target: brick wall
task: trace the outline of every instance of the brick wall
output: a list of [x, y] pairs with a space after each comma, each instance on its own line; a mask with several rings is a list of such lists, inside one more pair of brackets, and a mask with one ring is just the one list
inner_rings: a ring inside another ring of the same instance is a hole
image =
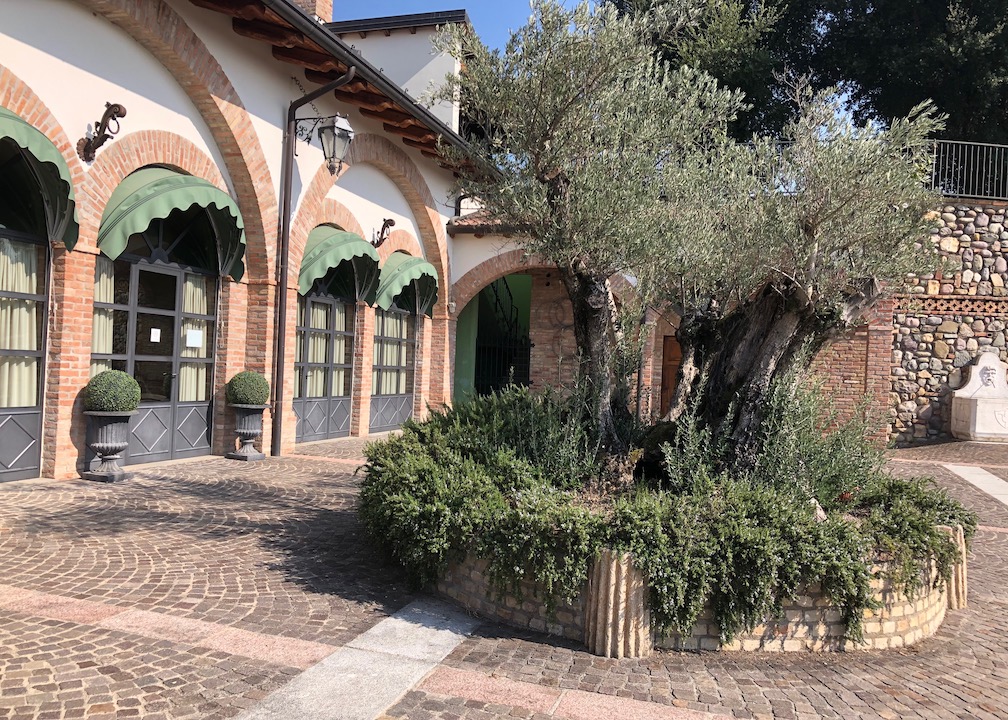
[[[863, 643], [852, 643], [845, 638], [846, 627], [841, 615], [817, 585], [806, 588], [795, 597], [784, 604], [780, 616], [762, 623], [749, 632], [742, 633], [726, 646], [721, 643], [717, 626], [708, 607], [704, 609], [690, 636], [672, 634], [658, 641], [658, 646], [678, 650], [774, 651], [782, 652], [827, 651], [902, 648], [934, 635], [944, 619], [948, 604], [945, 584], [941, 582], [933, 588], [933, 569], [922, 577], [921, 589], [913, 600], [894, 589], [889, 581], [878, 578], [871, 580], [875, 595], [882, 605], [878, 610], [865, 610], [863, 616]], [[873, 571], [883, 571], [883, 566], [876, 566]]]
[[437, 592], [475, 614], [500, 621], [511, 626], [543, 632], [579, 641], [584, 639], [584, 605], [582, 597], [572, 604], [561, 604], [552, 614], [548, 613], [543, 602], [535, 597], [535, 586], [528, 582], [522, 583], [522, 598], [507, 595], [499, 599], [492, 590], [486, 574], [487, 561], [470, 556], [461, 562], [452, 564], [437, 585]]
[[[864, 611], [863, 642], [854, 644], [845, 639], [846, 627], [839, 612], [817, 586], [808, 587], [784, 604], [780, 617], [768, 620], [750, 631], [737, 636], [731, 644], [723, 646], [709, 608], [705, 608], [690, 636], [684, 637], [677, 634], [654, 638], [656, 646], [676, 650], [814, 652], [899, 648], [906, 647], [935, 634], [944, 619], [948, 604], [946, 585], [942, 581], [934, 588], [934, 567], [922, 574], [920, 589], [913, 600], [895, 590], [888, 580], [877, 578], [871, 582], [881, 608]], [[585, 640], [585, 589], [575, 603], [559, 605], [552, 615], [534, 594], [534, 585], [522, 583], [522, 597], [498, 596], [491, 587], [486, 574], [487, 561], [469, 556], [461, 562], [452, 564], [437, 584], [437, 592], [475, 614], [515, 627], [540, 631], [578, 641]], [[881, 563], [873, 567], [873, 572], [883, 573], [885, 568]]]
[[527, 271], [532, 278], [530, 325], [529, 334], [532, 345], [530, 361], [530, 380], [534, 389], [542, 389], [548, 386], [569, 386], [575, 381], [577, 370], [577, 351], [573, 328], [573, 313], [567, 292], [555, 269], [545, 268], [535, 268]]

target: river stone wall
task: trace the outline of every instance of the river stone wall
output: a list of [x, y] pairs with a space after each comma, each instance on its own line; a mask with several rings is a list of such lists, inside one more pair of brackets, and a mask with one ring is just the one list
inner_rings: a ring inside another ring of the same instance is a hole
[[961, 386], [965, 379], [965, 369], [980, 352], [996, 352], [1002, 361], [1008, 360], [1006, 348], [1008, 323], [1008, 234], [1005, 205], [988, 204], [981, 205], [959, 204], [945, 206], [931, 215], [936, 224], [929, 238], [945, 262], [940, 271], [920, 276], [908, 295], [896, 299], [891, 375], [890, 440], [899, 447], [951, 438], [951, 392]]

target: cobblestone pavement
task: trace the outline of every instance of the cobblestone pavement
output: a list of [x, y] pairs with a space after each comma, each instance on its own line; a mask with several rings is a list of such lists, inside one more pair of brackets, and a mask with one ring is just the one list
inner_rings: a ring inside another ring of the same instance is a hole
[[1008, 443], [970, 442], [950, 441], [893, 450], [890, 454], [893, 459], [984, 466], [1008, 466]]
[[296, 455], [339, 460], [360, 464], [364, 462], [364, 448], [370, 443], [388, 437], [391, 433], [382, 433], [360, 438], [344, 438], [336, 440], [313, 442], [299, 445], [295, 451]]
[[[302, 670], [284, 652], [341, 645], [411, 600], [395, 569], [384, 566], [363, 537], [354, 511], [358, 483], [344, 464], [303, 458], [271, 459], [257, 465], [212, 458], [146, 468], [125, 484], [107, 485], [77, 481], [33, 481], [0, 485], [0, 718], [100, 717], [201, 718], [230, 716]], [[19, 607], [18, 590], [35, 599]], [[99, 626], [117, 624], [130, 632]]]
[[[445, 666], [546, 687], [579, 690], [739, 718], [941, 719], [945, 718], [1008, 719], [1008, 509], [944, 468], [927, 462], [905, 462], [902, 455], [889, 466], [899, 476], [929, 475], [980, 514], [982, 528], [976, 535], [970, 557], [969, 608], [950, 612], [937, 636], [905, 650], [836, 654], [658, 653], [647, 659], [608, 660], [592, 656], [576, 646], [539, 635], [485, 625], [446, 659]], [[421, 684], [389, 711], [389, 717], [412, 720], [482, 719], [507, 716], [543, 718], [552, 716], [533, 712], [526, 706], [492, 705], [424, 690]], [[936, 460], [963, 463], [965, 450], [957, 450]], [[997, 465], [986, 453], [980, 461]]]
[[[383, 564], [363, 538], [353, 510], [359, 480], [351, 474], [365, 442], [350, 440], [302, 446], [299, 456], [250, 465], [216, 458], [146, 468], [125, 485], [32, 481], [0, 485], [0, 720], [143, 717], [157, 720], [231, 717], [289, 681], [318, 657], [347, 642], [413, 599], [396, 570]], [[930, 475], [982, 516], [971, 554], [969, 608], [951, 613], [936, 637], [906, 650], [825, 655], [662, 652], [643, 660], [605, 660], [556, 639], [485, 624], [446, 658], [438, 671], [482, 678], [507, 688], [491, 696], [461, 695], [427, 677], [387, 711], [387, 717], [414, 720], [486, 720], [497, 717], [578, 720], [591, 717], [684, 718], [1008, 718], [1008, 509], [934, 462], [967, 463], [961, 448], [948, 447], [948, 455], [923, 458], [898, 450], [889, 466], [897, 476]], [[998, 473], [1001, 460], [986, 445], [973, 451], [975, 461]]]

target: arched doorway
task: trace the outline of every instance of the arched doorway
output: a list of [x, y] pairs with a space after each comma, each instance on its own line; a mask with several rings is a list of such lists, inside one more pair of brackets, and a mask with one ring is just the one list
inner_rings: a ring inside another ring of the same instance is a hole
[[130, 440], [124, 459], [130, 464], [210, 454], [220, 287], [225, 273], [240, 279], [243, 269], [244, 246], [241, 216], [230, 197], [205, 181], [164, 168], [144, 168], [125, 178], [111, 197], [102, 218], [98, 242], [102, 254], [96, 259], [91, 374], [114, 368], [131, 374], [141, 387], [141, 403], [130, 423]]
[[58, 150], [42, 133], [8, 110], [0, 107], [0, 481], [37, 477], [41, 471], [41, 452], [44, 366], [49, 287], [49, 240], [63, 240], [70, 249], [76, 241], [77, 225], [74, 219], [73, 191], [68, 168]]
[[438, 280], [436, 269], [425, 261], [402, 252], [393, 252], [382, 266], [376, 300], [372, 374], [372, 390], [369, 432], [381, 432], [396, 429], [412, 416], [415, 388], [416, 353], [421, 317], [430, 313], [437, 298]]
[[530, 336], [532, 277], [527, 274], [511, 274], [496, 280], [485, 287], [470, 301], [458, 316], [456, 338], [455, 379], [455, 398], [463, 398], [471, 393], [486, 394], [498, 390], [510, 383], [528, 385], [530, 381], [531, 355], [532, 344]]
[[293, 408], [297, 421], [296, 442], [305, 442], [349, 436], [352, 410], [352, 390], [357, 379], [354, 364], [357, 301], [373, 304], [379, 275], [377, 251], [360, 236], [330, 225], [321, 225], [308, 235], [299, 276], [298, 314], [295, 353], [295, 392]]

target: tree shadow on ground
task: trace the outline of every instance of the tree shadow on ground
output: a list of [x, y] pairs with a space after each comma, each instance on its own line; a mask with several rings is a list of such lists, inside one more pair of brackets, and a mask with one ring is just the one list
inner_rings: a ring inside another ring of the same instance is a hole
[[300, 473], [289, 483], [266, 463], [256, 469], [211, 461], [211, 468], [178, 465], [145, 472], [122, 484], [73, 483], [74, 494], [67, 499], [65, 483], [52, 506], [21, 511], [12, 507], [12, 519], [29, 538], [29, 545], [59, 543], [69, 549], [76, 543], [108, 537], [118, 555], [130, 554], [129, 546], [135, 543], [139, 557], [145, 544], [162, 542], [165, 547], [206, 546], [199, 554], [211, 566], [229, 565], [239, 574], [243, 561], [265, 569], [309, 594], [335, 595], [346, 601], [371, 605], [392, 613], [410, 601], [412, 594], [400, 567], [390, 564], [364, 531], [356, 515], [357, 480], [341, 468]]

